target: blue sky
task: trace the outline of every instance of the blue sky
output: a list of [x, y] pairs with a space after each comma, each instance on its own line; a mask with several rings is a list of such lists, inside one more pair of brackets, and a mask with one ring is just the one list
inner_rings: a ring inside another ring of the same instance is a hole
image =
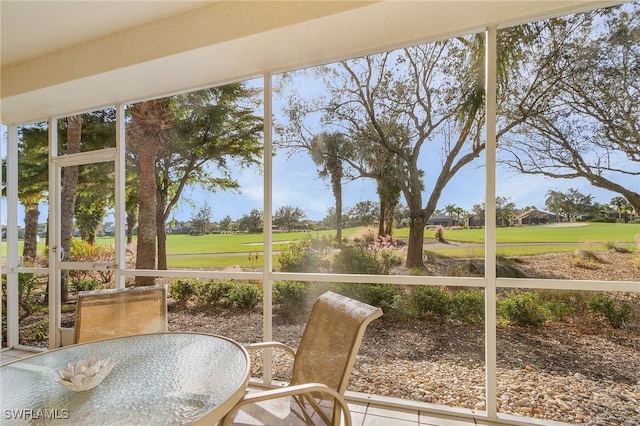
[[[305, 211], [308, 220], [321, 220], [335, 203], [328, 181], [318, 178], [317, 168], [306, 154], [301, 153], [291, 158], [282, 152], [273, 158], [273, 202], [274, 210], [285, 205], [299, 207]], [[255, 208], [263, 210], [263, 175], [254, 170], [237, 170], [232, 173], [238, 180], [241, 186], [241, 193], [223, 192], [209, 194], [198, 188], [187, 188], [183, 198], [191, 200], [178, 206], [173, 215], [178, 220], [189, 220], [197, 209], [207, 203], [212, 211], [212, 220], [217, 221], [229, 215], [235, 220]], [[591, 194], [596, 202], [607, 203], [618, 194], [594, 187], [585, 179], [552, 179], [539, 176], [514, 175], [511, 171], [499, 167], [498, 172], [497, 195], [510, 197], [519, 209], [531, 205], [544, 209], [544, 201], [549, 190], [564, 191], [574, 188], [585, 194]], [[439, 209], [448, 204], [453, 204], [471, 212], [473, 205], [484, 202], [484, 170], [481, 158], [467, 166], [456, 176], [448, 184], [438, 204]], [[376, 201], [375, 184], [370, 180], [361, 179], [354, 181], [346, 182], [343, 189], [345, 210], [352, 207], [358, 202], [368, 200]], [[630, 177], [623, 182], [630, 188], [640, 191], [640, 177]], [[2, 153], [6, 152], [6, 128], [2, 126]], [[2, 201], [2, 224], [6, 224], [6, 203]], [[23, 222], [23, 212], [20, 207], [18, 220], [21, 226]], [[46, 220], [45, 206], [43, 206], [41, 220]], [[639, 167], [634, 163], [629, 163], [629, 167]]]
[[[280, 151], [273, 159], [273, 203], [274, 211], [281, 206], [288, 205], [301, 208], [306, 214], [307, 219], [320, 220], [326, 216], [327, 210], [336, 205], [328, 181], [318, 178], [317, 168], [306, 153], [301, 152], [290, 158], [285, 151]], [[235, 221], [255, 208], [263, 210], [263, 176], [255, 170], [234, 169], [232, 176], [238, 180], [242, 189], [240, 194], [231, 192], [207, 193], [199, 188], [187, 188], [183, 194], [184, 202], [178, 205], [172, 216], [181, 221], [188, 221], [201, 206], [208, 204], [212, 211], [212, 221], [219, 221], [229, 214]], [[509, 197], [519, 209], [532, 205], [544, 210], [544, 201], [549, 190], [565, 192], [571, 187], [594, 197], [594, 201], [605, 204], [618, 194], [592, 186], [586, 179], [554, 179], [529, 175], [516, 175], [511, 171], [499, 166], [497, 173], [497, 196]], [[484, 188], [485, 172], [482, 157], [464, 167], [447, 185], [438, 204], [439, 209], [450, 203], [469, 211], [476, 204], [484, 202]], [[377, 201], [374, 181], [360, 179], [344, 183], [343, 194], [343, 207], [345, 211], [360, 201], [370, 200]], [[292, 89], [307, 97], [321, 96], [324, 87], [311, 77], [298, 82]], [[433, 178], [428, 169], [439, 168], [437, 152], [429, 155], [425, 145], [421, 157], [425, 159], [421, 167], [427, 171], [426, 186], [423, 202], [425, 203], [432, 187], [428, 180]], [[274, 99], [274, 116], [278, 121], [286, 102], [286, 94], [275, 94]], [[623, 179], [617, 178], [617, 182], [636, 191], [640, 191], [640, 177], [627, 177]], [[6, 153], [6, 128], [2, 125], [2, 153]], [[6, 202], [2, 201], [2, 224], [6, 224]], [[251, 86], [262, 87], [262, 79], [248, 81]], [[41, 221], [46, 220], [46, 207], [42, 207]], [[23, 223], [23, 211], [19, 210], [19, 224]], [[628, 167], [639, 168], [637, 163], [628, 162]], [[256, 114], [263, 115], [259, 107]], [[402, 198], [401, 204], [406, 204]]]
[[[307, 156], [301, 154], [289, 160], [285, 155], [279, 155], [274, 158], [273, 202], [274, 210], [284, 205], [290, 205], [301, 208], [307, 213], [307, 219], [320, 220], [335, 203], [328, 181], [319, 178], [314, 164]], [[544, 210], [544, 201], [549, 190], [566, 191], [570, 188], [574, 188], [585, 194], [593, 195], [596, 202], [607, 203], [618, 194], [591, 186], [585, 179], [564, 180], [545, 178], [541, 176], [517, 176], [507, 170], [498, 169], [497, 195], [508, 197], [520, 208], [532, 205]], [[263, 209], [263, 176], [251, 171], [244, 171], [236, 175], [242, 187], [242, 194], [225, 193], [207, 194], [202, 191], [194, 190], [185, 195], [194, 200], [196, 206], [203, 205], [205, 200], [212, 209], [213, 220], [218, 221], [228, 214], [234, 219], [250, 212], [252, 208]], [[450, 181], [437, 206], [441, 208], [448, 204], [453, 204], [471, 212], [473, 205], [484, 202], [484, 178], [485, 170], [479, 163], [470, 165]], [[346, 183], [343, 190], [344, 196], [344, 208], [348, 209], [360, 201], [368, 200], [377, 201], [374, 183], [370, 180], [362, 179]], [[176, 218], [181, 220], [189, 219], [193, 210], [188, 206], [182, 206], [176, 213]]]

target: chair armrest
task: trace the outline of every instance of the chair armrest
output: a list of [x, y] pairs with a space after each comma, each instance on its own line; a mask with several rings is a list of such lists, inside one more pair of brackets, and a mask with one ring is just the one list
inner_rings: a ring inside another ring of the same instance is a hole
[[[290, 355], [293, 360], [295, 360], [296, 352], [294, 349], [282, 343], [278, 342], [271, 341], [269, 342], [261, 342], [244, 345], [245, 349], [249, 351], [254, 351], [264, 349], [276, 349], [281, 350], [286, 353]], [[264, 364], [261, 368], [264, 375]], [[252, 366], [253, 364], [253, 357], [252, 359]]]
[[294, 357], [296, 356], [296, 351], [290, 347], [282, 343], [278, 342], [261, 342], [257, 343], [254, 343], [243, 346], [248, 350], [255, 350], [268, 348], [272, 348], [281, 349], [288, 353]]
[[321, 383], [307, 383], [305, 384], [295, 385], [283, 388], [273, 389], [246, 394], [225, 416], [222, 420], [221, 425], [224, 426], [230, 425], [235, 412], [243, 406], [267, 400], [306, 394], [317, 392], [331, 395], [337, 402], [344, 415], [345, 426], [351, 426], [352, 424], [350, 412], [343, 395]]

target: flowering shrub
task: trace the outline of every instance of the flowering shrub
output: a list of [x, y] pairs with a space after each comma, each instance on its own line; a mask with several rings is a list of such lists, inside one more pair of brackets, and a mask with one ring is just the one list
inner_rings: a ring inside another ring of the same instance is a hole
[[328, 269], [326, 256], [330, 248], [330, 243], [324, 240], [308, 238], [304, 240], [291, 242], [282, 252], [278, 260], [282, 272], [323, 272]]
[[[92, 245], [85, 241], [73, 238], [71, 246], [70, 253], [72, 261], [85, 262], [111, 262], [115, 257], [115, 250], [113, 246], [106, 246]], [[73, 282], [89, 279], [94, 280], [104, 285], [111, 284], [113, 277], [113, 270], [98, 270], [90, 271], [74, 270], [69, 273], [70, 280]]]

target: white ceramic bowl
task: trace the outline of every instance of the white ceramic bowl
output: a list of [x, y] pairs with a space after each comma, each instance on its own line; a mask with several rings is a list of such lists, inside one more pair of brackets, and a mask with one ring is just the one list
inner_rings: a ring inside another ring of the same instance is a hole
[[85, 391], [93, 388], [100, 384], [104, 378], [108, 375], [115, 364], [110, 358], [100, 359], [96, 356], [92, 356], [87, 360], [80, 360], [76, 362], [68, 364], [66, 368], [58, 371], [60, 378], [57, 382], [67, 389], [74, 391]]

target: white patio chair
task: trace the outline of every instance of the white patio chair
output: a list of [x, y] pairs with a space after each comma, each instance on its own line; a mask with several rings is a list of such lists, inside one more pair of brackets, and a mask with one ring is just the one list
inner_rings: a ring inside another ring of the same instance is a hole
[[132, 287], [124, 289], [116, 289], [85, 291], [80, 291], [77, 298], [75, 319], [74, 342], [78, 343], [107, 338], [138, 334], [143, 334], [167, 331], [167, 306], [166, 295], [167, 291], [165, 286], [147, 286], [143, 287]]
[[236, 424], [268, 425], [311, 424], [340, 424], [341, 418], [345, 425], [351, 425], [351, 417], [344, 396], [365, 329], [370, 322], [383, 314], [381, 309], [328, 291], [318, 298], [313, 307], [297, 351], [283, 344], [275, 342], [260, 343], [248, 345], [246, 349], [261, 349], [270, 347], [283, 349], [294, 357], [292, 377], [287, 387], [277, 389], [248, 393], [223, 420], [223, 425]]

